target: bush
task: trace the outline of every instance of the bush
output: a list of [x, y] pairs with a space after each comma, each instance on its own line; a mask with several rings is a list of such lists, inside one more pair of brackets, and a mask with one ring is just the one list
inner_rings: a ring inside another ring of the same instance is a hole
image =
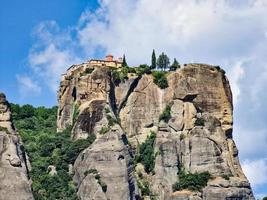
[[94, 70], [94, 68], [86, 68], [85, 71], [86, 74], [91, 74]]
[[75, 123], [77, 120], [79, 113], [79, 106], [76, 104], [74, 104], [73, 109], [72, 121], [72, 125], [75, 124]]
[[196, 125], [194, 126], [204, 126], [205, 124], [205, 120], [202, 118], [197, 118], [194, 124]]
[[151, 74], [151, 70], [149, 66], [145, 64], [141, 64], [143, 65], [138, 65], [140, 66], [136, 68], [136, 72], [138, 76], [142, 76], [144, 74]]
[[152, 131], [150, 135], [146, 140], [146, 141], [139, 146], [138, 153], [135, 158], [135, 162], [140, 163], [142, 163], [144, 166], [145, 171], [148, 173], [152, 172], [154, 168], [155, 164], [155, 158], [154, 147], [154, 143], [156, 138], [156, 134], [153, 132]]
[[107, 133], [110, 129], [111, 128], [107, 126], [103, 126], [99, 132], [99, 133], [103, 135]]
[[162, 120], [167, 123], [171, 118], [171, 107], [168, 105], [167, 105], [164, 110], [162, 114], [160, 115], [159, 120], [160, 122]]
[[141, 195], [144, 196], [150, 196], [151, 194], [150, 188], [149, 187], [149, 183], [146, 181], [142, 181], [142, 182], [139, 180], [137, 181], [138, 187], [141, 191]]
[[209, 172], [195, 173], [185, 173], [184, 169], [183, 171], [182, 169], [179, 174], [179, 181], [174, 184], [173, 185], [172, 187], [174, 192], [179, 190], [186, 189], [193, 191], [200, 191], [206, 186], [209, 179], [211, 179], [211, 176]]
[[229, 180], [230, 178], [230, 176], [228, 175], [222, 175], [221, 177], [225, 179], [225, 180]]
[[168, 83], [167, 79], [165, 75], [167, 73], [160, 71], [153, 71], [152, 74], [154, 78], [154, 83], [160, 87], [158, 88], [164, 89], [168, 87]]
[[126, 82], [124, 81], [128, 79], [128, 69], [130, 68], [126, 67], [121, 68], [120, 70], [116, 70], [112, 71], [112, 79], [115, 85], [119, 85], [122, 82]]
[[115, 124], [119, 124], [119, 120], [118, 120], [114, 118], [110, 115], [109, 114], [105, 117], [107, 117], [108, 123], [108, 124], [110, 127], [114, 125]]
[[263, 197], [263, 199], [261, 200], [267, 200], [267, 197]]

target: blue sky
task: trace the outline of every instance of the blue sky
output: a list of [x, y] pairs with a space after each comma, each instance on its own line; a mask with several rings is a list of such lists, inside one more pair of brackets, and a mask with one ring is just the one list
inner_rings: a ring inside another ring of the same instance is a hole
[[149, 63], [152, 49], [155, 49], [158, 54], [164, 51], [172, 58], [176, 57], [181, 63], [196, 62], [206, 63], [223, 66], [230, 81], [234, 99], [234, 138], [240, 151], [241, 164], [253, 187], [255, 194], [259, 197], [267, 194], [267, 107], [265, 103], [267, 96], [267, 32], [267, 0], [203, 0], [199, 1], [193, 0], [102, 0], [98, 1], [72, 0], [29, 0], [25, 1], [17, 0], [1, 0], [0, 8], [0, 90], [7, 94], [9, 101], [22, 104], [29, 103], [35, 105], [51, 106], [56, 104], [56, 92], [61, 74], [71, 65], [96, 57], [100, 58], [109, 53], [119, 56], [125, 53], [129, 64], [134, 65], [142, 63]]

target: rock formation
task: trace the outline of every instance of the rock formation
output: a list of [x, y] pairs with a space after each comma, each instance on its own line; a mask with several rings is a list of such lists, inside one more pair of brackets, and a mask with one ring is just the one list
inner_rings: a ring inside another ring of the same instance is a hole
[[30, 200], [34, 198], [31, 192], [30, 181], [29, 182], [27, 171], [28, 173], [26, 154], [23, 150], [23, 146], [21, 145], [19, 136], [14, 127], [11, 119], [11, 115], [9, 105], [4, 94], [0, 92], [0, 199], [7, 200]]
[[[92, 66], [88, 62], [71, 68], [63, 75], [58, 93], [59, 108], [58, 113], [58, 132], [72, 125], [72, 136], [74, 140], [92, 135], [96, 136], [95, 142], [81, 153], [74, 164], [74, 179], [78, 187], [78, 196], [83, 200], [91, 199], [100, 200], [137, 199], [182, 200], [234, 200], [249, 200], [254, 199], [250, 185], [242, 171], [238, 158], [238, 151], [232, 138], [233, 116], [232, 96], [229, 83], [221, 68], [203, 64], [188, 64], [181, 68], [166, 74], [169, 87], [161, 90], [154, 82], [151, 74], [138, 75], [129, 73], [127, 79], [116, 85], [112, 77], [112, 69], [106, 66]], [[196, 192], [185, 190], [173, 192], [171, 187], [178, 179], [177, 175], [182, 168], [190, 173], [209, 171], [213, 178], [208, 181], [207, 185], [202, 191]], [[154, 148], [156, 153], [154, 173], [147, 174], [140, 164], [134, 164], [133, 160], [140, 144], [144, 142], [151, 131], [156, 133]], [[151, 192], [150, 196], [141, 194], [138, 173], [143, 173], [142, 177], [148, 181]], [[170, 108], [170, 119], [165, 122], [158, 119], [167, 106]]]

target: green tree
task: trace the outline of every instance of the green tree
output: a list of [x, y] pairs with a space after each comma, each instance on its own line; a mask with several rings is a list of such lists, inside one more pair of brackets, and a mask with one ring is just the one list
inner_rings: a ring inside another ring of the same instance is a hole
[[123, 58], [122, 67], [127, 67], [128, 65], [126, 61], [125, 55], [124, 53]]
[[160, 69], [164, 70], [168, 67], [170, 63], [169, 58], [166, 54], [162, 53], [158, 58], [157, 60], [157, 64]]
[[175, 57], [174, 60], [171, 66], [170, 67], [170, 71], [174, 71], [178, 68], [180, 68], [180, 65], [176, 59]]
[[149, 68], [154, 69], [155, 69], [157, 64], [156, 61], [156, 56], [154, 48], [153, 50], [151, 60], [151, 67]]
[[265, 197], [261, 200], [267, 200], [267, 197]]

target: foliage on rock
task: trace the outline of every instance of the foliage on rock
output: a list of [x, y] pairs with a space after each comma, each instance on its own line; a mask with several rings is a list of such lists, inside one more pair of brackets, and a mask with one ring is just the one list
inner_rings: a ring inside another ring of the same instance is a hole
[[[31, 106], [20, 106], [15, 104], [11, 104], [12, 115], [16, 126], [20, 132], [25, 149], [29, 157], [32, 169], [29, 174], [32, 181], [32, 187], [34, 196], [36, 200], [53, 199], [67, 199], [74, 200], [78, 199], [76, 192], [76, 187], [72, 181], [72, 178], [68, 171], [69, 164], [73, 164], [80, 152], [91, 145], [95, 138], [93, 135], [86, 139], [81, 139], [74, 141], [70, 140], [71, 132], [71, 127], [69, 127], [61, 133], [56, 133], [56, 121], [57, 107], [49, 108], [39, 107], [38, 109]], [[48, 169], [49, 164], [55, 166], [58, 173], [52, 176], [50, 176]]]
[[135, 162], [138, 163], [142, 163], [144, 166], [144, 170], [145, 168], [146, 173], [149, 173], [153, 171], [154, 170], [155, 162], [155, 158], [156, 156], [154, 150], [154, 145], [156, 137], [156, 136], [155, 132], [151, 132], [151, 133], [147, 138], [144, 143], [141, 144], [138, 148], [138, 152], [135, 158]]
[[153, 71], [152, 74], [154, 79], [154, 83], [160, 87], [158, 88], [164, 89], [168, 87], [168, 81], [166, 77], [166, 72], [158, 71]]
[[161, 114], [159, 118], [159, 121], [163, 120], [163, 121], [167, 123], [171, 118], [171, 109], [170, 105], [167, 105], [164, 110]]
[[207, 184], [208, 180], [212, 178], [210, 173], [208, 172], [196, 173], [198, 172], [194, 173], [189, 172], [187, 173], [183, 170], [181, 170], [178, 175], [179, 179], [179, 181], [174, 184], [173, 185], [172, 187], [174, 192], [177, 191], [181, 190], [186, 189], [193, 191], [202, 191], [202, 190]]

